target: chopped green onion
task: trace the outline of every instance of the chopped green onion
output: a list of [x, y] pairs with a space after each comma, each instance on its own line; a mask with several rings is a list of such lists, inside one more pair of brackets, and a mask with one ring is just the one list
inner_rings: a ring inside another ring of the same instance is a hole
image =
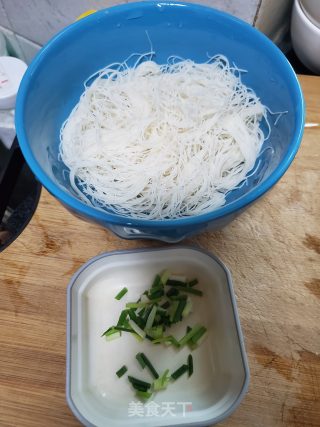
[[162, 337], [163, 335], [163, 327], [162, 325], [158, 325], [158, 326], [146, 330], [147, 335], [153, 339], [157, 339]]
[[153, 383], [153, 387], [154, 391], [159, 391], [164, 389], [167, 388], [162, 386], [161, 376], [160, 378], [154, 381]]
[[202, 326], [200, 325], [195, 325], [184, 337], [180, 339], [179, 344], [181, 346], [183, 346], [188, 343], [191, 338], [200, 330], [202, 329]]
[[144, 400], [148, 400], [152, 395], [152, 393], [147, 391], [137, 390], [136, 393], [136, 395], [139, 399]]
[[149, 301], [147, 302], [142, 302], [132, 303], [128, 303], [126, 304], [126, 308], [130, 309], [145, 308], [145, 307], [150, 305], [152, 303]]
[[161, 277], [161, 282], [163, 285], [167, 285], [166, 284], [170, 276], [170, 272], [167, 270], [166, 270], [162, 272]]
[[157, 313], [161, 316], [165, 315], [167, 314], [167, 310], [162, 307], [157, 305]]
[[[173, 335], [163, 336], [167, 328], [187, 317], [192, 312], [192, 300], [187, 294], [202, 296], [203, 292], [195, 288], [198, 283], [197, 279], [188, 281], [186, 277], [177, 275], [170, 275], [170, 271], [166, 270], [156, 275], [150, 288], [144, 292], [136, 302], [128, 302], [125, 309], [121, 312], [116, 326], [112, 326], [102, 334], [108, 340], [112, 340], [121, 336], [123, 332], [129, 332], [139, 341], [147, 339], [156, 344], [173, 345], [179, 349], [187, 344], [192, 351], [197, 346], [208, 330], [203, 325], [187, 326], [185, 335], [178, 341]], [[186, 362], [170, 375], [168, 368], [160, 376], [148, 358], [143, 352], [136, 353], [136, 358], [142, 369], [147, 367], [154, 379], [152, 384], [128, 375], [128, 379], [136, 393], [136, 397], [143, 401], [149, 400], [154, 392], [166, 389], [171, 380], [175, 381], [187, 372], [189, 378], [194, 372], [193, 355], [189, 354]], [[115, 374], [120, 378], [127, 372], [127, 368], [124, 364]], [[128, 292], [128, 288], [123, 288], [115, 297], [118, 301]]]
[[171, 378], [174, 380], [176, 380], [182, 376], [182, 375], [188, 371], [188, 365], [184, 364], [174, 372], [172, 373]]
[[121, 327], [128, 328], [129, 330], [130, 326], [128, 320], [127, 319], [122, 323], [124, 324], [119, 327]]
[[121, 299], [128, 291], [128, 290], [125, 286], [115, 297], [116, 300], [121, 300]]
[[142, 319], [136, 315], [135, 310], [136, 309], [129, 309], [128, 313], [131, 320], [133, 320], [142, 330], [144, 327], [144, 323], [143, 319]]
[[156, 326], [160, 324], [161, 322], [162, 324], [162, 318], [163, 316], [157, 313], [156, 313], [153, 325]]
[[143, 356], [142, 358], [142, 353], [137, 353], [136, 356], [136, 358], [142, 368], [143, 369], [144, 369], [146, 365]]
[[110, 331], [106, 334], [104, 335], [107, 341], [111, 341], [113, 340], [121, 337], [121, 332], [116, 330], [111, 330], [113, 331]]
[[137, 302], [150, 303], [149, 298], [148, 300], [147, 293], [149, 292], [146, 292], [146, 294], [142, 294], [139, 302], [138, 300]]
[[147, 321], [145, 325], [145, 329], [148, 330], [151, 328], [152, 328], [155, 318], [157, 311], [157, 306], [155, 305], [153, 305], [152, 309], [148, 317]]
[[164, 329], [166, 329], [166, 327], [170, 327], [171, 325], [170, 317], [168, 313], [167, 315], [163, 317], [163, 321]]
[[179, 295], [179, 290], [175, 288], [171, 288], [166, 292], [166, 296], [169, 297], [175, 296]]
[[143, 318], [144, 312], [145, 314], [146, 307], [144, 307], [140, 309], [137, 313], [138, 317]]
[[140, 353], [140, 356], [144, 362], [145, 366], [149, 369], [150, 373], [152, 374], [155, 379], [159, 378], [159, 375], [156, 370], [153, 366], [149, 359], [147, 357], [144, 353]]
[[112, 335], [112, 334], [117, 332], [117, 331], [113, 326], [109, 328], [100, 336], [104, 337], [102, 336], [108, 336]]
[[162, 375], [161, 378], [162, 385], [166, 384], [164, 383], [170, 380], [169, 369], [166, 369]]
[[159, 274], [156, 274], [156, 275], [152, 284], [152, 288], [157, 287], [159, 287], [161, 284], [161, 278]]
[[188, 360], [188, 376], [190, 377], [193, 373], [193, 356], [190, 354], [189, 353]]
[[133, 386], [138, 386], [138, 387], [147, 389], [147, 390], [151, 388], [151, 384], [144, 381], [131, 376], [128, 376], [128, 379]]
[[128, 332], [132, 333], [134, 331], [130, 328], [128, 328], [121, 326], [115, 326], [114, 329], [118, 331]]
[[164, 291], [163, 288], [153, 288], [155, 289], [150, 289], [152, 290], [148, 293], [148, 297], [150, 300], [154, 300], [159, 298], [163, 296], [164, 295]]
[[192, 287], [198, 284], [199, 283], [197, 279], [194, 279], [192, 280], [188, 283], [189, 288], [190, 287]]
[[116, 375], [120, 378], [126, 373], [128, 369], [127, 368], [124, 364], [116, 373]]
[[186, 317], [191, 313], [192, 309], [193, 305], [192, 307], [192, 302], [190, 298], [188, 298], [185, 306], [182, 312], [182, 318], [185, 318]]
[[159, 314], [157, 314], [157, 318], [159, 318], [159, 324], [162, 325], [166, 325], [166, 321], [168, 320], [169, 316], [168, 312], [167, 311], [161, 312], [161, 310]]
[[137, 384], [132, 384], [133, 388], [137, 391], [145, 392], [149, 391], [147, 390], [149, 389], [144, 386]]
[[105, 336], [108, 332], [114, 329], [115, 328], [111, 327], [107, 329], [107, 330], [102, 333], [101, 337]]
[[173, 280], [169, 279], [166, 284], [167, 286], [180, 287], [186, 287], [187, 285], [187, 283], [179, 280]]
[[199, 296], [203, 296], [203, 292], [197, 289], [191, 288], [184, 287], [186, 288], [181, 288], [181, 292], [183, 292], [193, 294]]
[[173, 322], [174, 317], [178, 307], [179, 303], [179, 301], [173, 301], [173, 302], [170, 308], [170, 321]]
[[118, 326], [124, 326], [124, 322], [126, 321], [128, 313], [128, 310], [123, 310], [120, 315], [119, 318], [117, 325]]
[[195, 343], [206, 333], [207, 330], [203, 325], [200, 330], [199, 329], [195, 335], [193, 335], [193, 337], [191, 339], [192, 342]]
[[153, 385], [153, 387], [154, 391], [158, 391], [166, 389], [170, 381], [169, 369], [167, 369], [158, 379], [154, 380]]
[[187, 303], [186, 299], [181, 299], [178, 303], [178, 305], [176, 309], [176, 311], [173, 318], [173, 323], [175, 323], [179, 322], [182, 318], [182, 314]]
[[207, 327], [206, 329], [203, 325], [192, 337], [188, 344], [190, 344], [192, 349], [196, 348], [197, 345], [199, 340], [202, 338], [207, 331]]
[[143, 341], [144, 338], [143, 338], [139, 335], [137, 333], [133, 332], [132, 334], [137, 341], [139, 342]]
[[180, 347], [179, 341], [173, 336], [171, 335], [169, 336], [170, 340], [171, 344], [172, 344], [176, 347], [178, 347], [176, 348]]
[[171, 336], [166, 336], [164, 337], [163, 337], [153, 340], [153, 343], [156, 344], [162, 343], [171, 345], [172, 344], [177, 347], [179, 347], [180, 346], [178, 341], [177, 341], [175, 337]]
[[[188, 345], [191, 350], [195, 349], [208, 330], [203, 325], [188, 326], [185, 334], [179, 341], [172, 335], [164, 336], [166, 329], [186, 318], [192, 311], [193, 300], [187, 294], [202, 296], [203, 292], [195, 287], [198, 283], [198, 279], [187, 280], [185, 276], [170, 275], [170, 271], [166, 270], [156, 275], [150, 288], [144, 292], [136, 302], [128, 302], [125, 309], [120, 314], [117, 325], [109, 328], [103, 334], [107, 340], [112, 340], [121, 336], [123, 332], [131, 333], [139, 342], [147, 338], [154, 344], [172, 345], [178, 348]], [[158, 372], [144, 353], [138, 353], [135, 358], [143, 369], [147, 367], [154, 379], [153, 384], [128, 376], [130, 382], [136, 391], [136, 396], [142, 400], [148, 400], [152, 395], [152, 391], [158, 391], [166, 388], [170, 380], [176, 380], [187, 372], [189, 377], [193, 374], [194, 370], [192, 353], [188, 355], [187, 362], [170, 375], [168, 369], [159, 376]], [[120, 379], [127, 371], [127, 367], [123, 366], [115, 373]], [[123, 288], [115, 297], [118, 301], [128, 292], [128, 288]]]
[[129, 324], [132, 328], [141, 338], [145, 338], [146, 334], [144, 330], [139, 327], [131, 318], [128, 323], [129, 323]]
[[169, 301], [165, 301], [161, 306], [161, 308], [165, 309], [165, 310], [169, 308], [170, 306], [170, 302]]
[[143, 315], [142, 320], [144, 324], [145, 325], [148, 319], [150, 313], [153, 307], [153, 305], [151, 305], [147, 307], [146, 306], [145, 311]]

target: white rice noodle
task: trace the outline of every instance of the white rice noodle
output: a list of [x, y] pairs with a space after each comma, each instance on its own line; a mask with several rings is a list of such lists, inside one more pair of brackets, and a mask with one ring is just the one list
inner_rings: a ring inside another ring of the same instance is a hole
[[253, 91], [241, 82], [239, 68], [230, 65], [226, 57], [218, 55], [201, 64], [171, 56], [166, 64], [158, 65], [146, 54], [136, 60], [135, 67], [131, 68], [126, 63], [109, 65], [86, 81], [84, 93], [61, 129], [60, 154], [62, 160], [70, 171], [69, 179], [73, 188], [83, 200], [96, 206], [128, 217], [148, 219], [169, 219], [202, 214], [220, 207], [225, 203], [225, 195], [239, 185], [254, 166], [265, 137], [260, 125], [264, 117], [269, 128], [266, 108]]

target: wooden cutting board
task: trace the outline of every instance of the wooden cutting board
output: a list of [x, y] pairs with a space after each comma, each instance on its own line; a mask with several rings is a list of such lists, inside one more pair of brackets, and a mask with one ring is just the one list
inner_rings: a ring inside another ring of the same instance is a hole
[[[320, 426], [320, 178], [320, 77], [301, 76], [307, 107], [307, 125], [301, 148], [291, 167], [278, 184], [262, 199], [224, 230], [200, 235], [184, 242], [207, 249], [221, 258], [229, 267], [232, 273], [251, 371], [251, 381], [248, 394], [238, 409], [222, 426], [237, 427]], [[43, 189], [39, 206], [31, 222], [19, 238], [0, 255], [0, 426], [28, 427], [75, 426], [80, 425], [68, 408], [65, 399], [66, 288], [71, 275], [89, 258], [105, 251], [160, 246], [159, 242], [121, 240], [102, 228], [81, 221], [70, 214]]]

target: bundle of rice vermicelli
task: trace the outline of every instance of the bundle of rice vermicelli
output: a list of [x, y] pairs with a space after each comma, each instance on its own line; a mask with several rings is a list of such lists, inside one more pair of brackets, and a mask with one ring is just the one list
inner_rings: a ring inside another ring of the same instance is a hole
[[85, 91], [61, 129], [60, 151], [61, 159], [69, 169], [69, 177], [72, 187], [86, 202], [132, 218], [157, 219], [168, 219], [201, 214], [223, 206], [226, 194], [239, 186], [254, 165], [266, 137], [260, 126], [263, 117], [267, 123], [267, 110], [253, 91], [241, 82], [241, 74], [237, 67], [230, 65], [226, 57], [218, 54], [205, 64], [171, 57], [166, 64], [160, 65], [151, 60], [137, 60], [135, 66], [129, 67], [127, 63], [111, 64], [98, 72], [85, 85]]

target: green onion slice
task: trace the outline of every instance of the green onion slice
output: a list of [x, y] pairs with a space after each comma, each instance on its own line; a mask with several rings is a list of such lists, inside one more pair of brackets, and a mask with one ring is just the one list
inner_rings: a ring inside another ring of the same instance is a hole
[[136, 358], [140, 365], [142, 369], [144, 369], [146, 365], [142, 356], [142, 353], [137, 353], [136, 356]]
[[186, 306], [187, 302], [187, 300], [186, 299], [182, 299], [178, 301], [178, 305], [174, 314], [173, 319], [173, 323], [176, 323], [182, 320], [182, 314]]
[[149, 370], [151, 374], [152, 374], [155, 379], [159, 378], [159, 374], [158, 373], [150, 361], [144, 353], [140, 353], [140, 357], [141, 357], [145, 365]]
[[161, 338], [163, 335], [163, 327], [161, 324], [150, 329], [147, 329], [145, 330], [148, 336], [152, 338], [153, 340], [156, 339]]
[[150, 313], [146, 322], [145, 329], [147, 330], [151, 328], [152, 328], [155, 318], [157, 311], [157, 306], [155, 305], [154, 304]]
[[186, 287], [187, 285], [187, 283], [183, 281], [179, 280], [168, 279], [166, 284], [167, 286], [178, 287]]
[[159, 287], [161, 284], [161, 278], [159, 274], [156, 274], [156, 275], [152, 284], [152, 288]]
[[123, 326], [125, 321], [127, 320], [128, 310], [123, 310], [120, 315], [118, 321], [117, 326]]
[[126, 373], [128, 369], [127, 368], [124, 364], [116, 373], [116, 375], [120, 378]]
[[166, 285], [168, 280], [170, 276], [170, 272], [168, 270], [164, 270], [161, 275], [160, 278], [161, 276], [161, 283], [164, 285]]
[[190, 298], [188, 298], [185, 306], [182, 312], [182, 318], [184, 318], [188, 316], [191, 312], [193, 307], [192, 302]]
[[177, 339], [171, 335], [169, 336], [165, 336], [161, 338], [153, 340], [154, 345], [155, 344], [162, 343], [166, 344], [171, 345], [171, 344], [178, 348], [180, 345]]
[[195, 286], [199, 283], [197, 279], [194, 279], [190, 281], [189, 280], [188, 285], [189, 287], [193, 287]]
[[148, 400], [152, 395], [152, 393], [147, 391], [137, 390], [136, 393], [136, 395], [139, 399], [145, 401], [143, 400]]
[[138, 387], [147, 389], [147, 390], [151, 388], [151, 384], [142, 380], [136, 378], [129, 375], [128, 378], [128, 379], [130, 382], [135, 388]]
[[138, 334], [141, 338], [145, 338], [146, 334], [146, 332], [142, 329], [131, 319], [130, 318], [128, 322], [129, 324], [136, 334]]
[[130, 302], [126, 304], [126, 308], [131, 309], [144, 308], [150, 305], [152, 303], [149, 301], [147, 302], [142, 302], [130, 303]]
[[169, 369], [167, 369], [158, 379], [154, 380], [153, 385], [154, 392], [155, 391], [157, 391], [166, 389], [170, 381]]
[[183, 346], [189, 342], [189, 340], [203, 328], [201, 325], [195, 325], [184, 337], [180, 339], [179, 344], [181, 346]]
[[128, 291], [128, 290], [125, 286], [115, 297], [116, 300], [121, 300], [121, 299]]
[[188, 346], [189, 345], [191, 349], [195, 349], [197, 346], [201, 338], [206, 334], [207, 330], [203, 325], [192, 337], [188, 342]]
[[193, 356], [190, 354], [189, 353], [188, 360], [188, 376], [190, 377], [193, 373]]
[[171, 378], [174, 380], [176, 380], [182, 376], [182, 375], [188, 371], [188, 365], [184, 364], [174, 372], [172, 373]]
[[113, 340], [121, 337], [121, 331], [118, 331], [114, 329], [113, 329], [108, 332], [104, 334], [105, 338], [107, 341], [111, 341]]

